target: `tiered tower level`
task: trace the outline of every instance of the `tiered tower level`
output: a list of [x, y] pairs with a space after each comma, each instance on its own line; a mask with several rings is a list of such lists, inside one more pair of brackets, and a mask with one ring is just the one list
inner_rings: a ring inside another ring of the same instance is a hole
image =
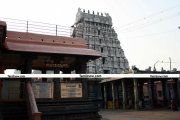
[[100, 73], [110, 74], [114, 74], [121, 73], [124, 71], [128, 70], [129, 66], [128, 61], [124, 54], [124, 52], [120, 45], [117, 34], [112, 26], [112, 19], [107, 12], [105, 15], [99, 13], [95, 14], [94, 11], [91, 14], [89, 10], [86, 13], [84, 9], [83, 12], [79, 7], [76, 17], [76, 21], [73, 27], [75, 27], [74, 28], [72, 36], [74, 37], [78, 37], [83, 38], [87, 41], [89, 48], [93, 49], [101, 53], [102, 57], [93, 61], [89, 61], [87, 64], [87, 73], [92, 74], [90, 73], [95, 73], [102, 74]]

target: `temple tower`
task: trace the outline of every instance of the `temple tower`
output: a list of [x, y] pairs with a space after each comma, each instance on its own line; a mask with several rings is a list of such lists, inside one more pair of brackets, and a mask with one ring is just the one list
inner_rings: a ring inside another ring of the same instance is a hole
[[93, 61], [89, 61], [87, 64], [87, 73], [91, 74], [95, 73], [102, 74], [116, 74], [121, 73], [129, 68], [128, 60], [127, 59], [124, 54], [124, 52], [120, 45], [120, 40], [119, 42], [117, 34], [115, 31], [112, 25], [112, 19], [107, 12], [105, 15], [99, 13], [95, 14], [94, 11], [91, 14], [89, 10], [86, 13], [84, 9], [83, 11], [79, 8], [76, 16], [76, 20], [75, 22], [72, 36], [74, 37], [78, 37], [83, 38], [87, 41], [88, 45], [88, 47], [97, 51], [101, 53], [102, 57]]

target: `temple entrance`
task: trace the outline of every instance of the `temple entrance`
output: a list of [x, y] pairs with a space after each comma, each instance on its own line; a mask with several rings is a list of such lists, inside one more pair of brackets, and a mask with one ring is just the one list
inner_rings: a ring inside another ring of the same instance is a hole
[[[37, 75], [37, 78], [25, 78], [15, 79], [11, 78], [1, 79], [0, 86], [0, 94], [1, 92], [0, 105], [1, 111], [4, 118], [15, 119], [18, 117], [16, 116], [7, 116], [10, 112], [15, 111], [13, 108], [22, 108], [25, 109], [19, 112], [18, 114], [24, 115], [24, 110], [28, 113], [25, 119], [32, 118], [39, 120], [46, 120], [55, 119], [53, 120], [62, 119], [88, 119], [99, 120], [98, 108], [89, 97], [88, 84], [90, 80], [82, 78], [83, 79], [59, 78], [39, 78]], [[0, 21], [0, 28], [3, 28], [0, 32], [4, 34], [0, 38], [0, 58], [0, 71], [2, 67], [3, 69], [0, 73], [4, 73], [5, 69], [14, 69], [18, 70], [22, 74], [37, 74], [33, 71], [40, 71], [39, 75], [40, 74], [57, 74], [69, 74], [74, 73], [81, 74], [86, 73], [86, 63], [91, 60], [94, 60], [100, 57], [100, 54], [93, 50], [88, 48], [86, 41], [80, 38], [74, 38], [58, 36], [54, 36], [24, 32], [7, 31], [6, 28], [7, 28], [6, 23]], [[21, 102], [22, 106], [17, 106], [17, 101], [22, 98]], [[9, 100], [15, 100], [14, 104], [10, 104]], [[4, 112], [8, 105], [10, 106], [6, 112], [2, 113]], [[49, 70], [52, 73], [48, 73]], [[20, 116], [21, 119], [24, 116]]]

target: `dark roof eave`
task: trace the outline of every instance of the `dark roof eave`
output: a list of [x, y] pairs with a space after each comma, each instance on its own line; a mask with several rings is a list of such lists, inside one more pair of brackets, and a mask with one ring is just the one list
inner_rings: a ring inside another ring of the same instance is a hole
[[29, 44], [25, 44], [12, 42], [8, 42], [6, 41], [4, 45], [7, 50], [11, 51], [26, 52], [43, 53], [61, 54], [72, 55], [85, 56], [89, 57], [93, 59], [97, 59], [98, 58], [102, 56], [94, 50], [86, 48], [82, 48], [68, 47], [57, 46], [53, 45], [55, 46], [49, 45], [43, 45]]

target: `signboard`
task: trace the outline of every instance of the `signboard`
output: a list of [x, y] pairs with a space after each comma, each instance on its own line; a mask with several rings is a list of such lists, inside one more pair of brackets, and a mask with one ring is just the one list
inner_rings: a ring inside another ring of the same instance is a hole
[[45, 64], [46, 67], [55, 68], [69, 68], [69, 65], [67, 64], [54, 64], [50, 63], [52, 64]]
[[61, 83], [61, 98], [78, 98], [82, 97], [82, 83]]
[[53, 83], [32, 83], [32, 87], [34, 94], [35, 98], [53, 98]]

